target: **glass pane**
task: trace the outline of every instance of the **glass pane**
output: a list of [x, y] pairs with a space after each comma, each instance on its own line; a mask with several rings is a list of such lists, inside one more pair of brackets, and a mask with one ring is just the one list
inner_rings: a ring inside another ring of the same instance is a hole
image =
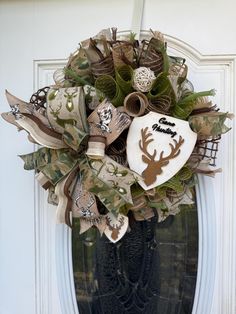
[[80, 314], [96, 313], [101, 314], [131, 313], [136, 314], [140, 313], [153, 314], [176, 314], [191, 313], [194, 299], [197, 270], [198, 246], [198, 233], [197, 213], [196, 208], [186, 208], [176, 216], [171, 216], [161, 223], [157, 223], [157, 218], [153, 217], [150, 221], [137, 222], [131, 219], [131, 231], [124, 236], [122, 240], [113, 245], [105, 236], [100, 237], [99, 233], [96, 229], [92, 229], [85, 234], [79, 235], [79, 222], [75, 218], [73, 233], [73, 261], [76, 295]]

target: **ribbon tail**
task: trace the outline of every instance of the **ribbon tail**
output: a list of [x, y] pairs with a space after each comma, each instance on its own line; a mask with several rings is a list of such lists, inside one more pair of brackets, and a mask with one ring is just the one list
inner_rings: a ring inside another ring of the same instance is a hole
[[65, 223], [70, 227], [72, 227], [72, 221], [71, 223], [70, 213], [72, 206], [72, 199], [70, 195], [70, 189], [71, 185], [73, 182], [77, 173], [78, 167], [76, 167], [73, 171], [57, 184], [55, 188], [55, 193], [57, 196], [58, 200], [58, 204], [56, 212], [56, 219], [58, 223]]
[[48, 190], [51, 185], [52, 187], [52, 185], [49, 179], [41, 172], [40, 172], [36, 174], [35, 177], [39, 184], [46, 190]]
[[38, 151], [25, 155], [20, 156], [24, 163], [24, 170], [31, 170], [35, 169], [43, 173], [48, 180], [54, 185], [55, 185], [64, 178], [71, 172], [78, 163], [78, 161], [74, 155], [69, 151], [65, 149], [58, 149], [56, 150], [44, 147], [41, 147]]
[[16, 120], [17, 124], [28, 132], [33, 139], [39, 144], [46, 147], [54, 149], [58, 149], [67, 147], [65, 143], [62, 140], [62, 136], [58, 133], [51, 129], [47, 127], [36, 117], [30, 114], [29, 114], [24, 113], [22, 117]]
[[[50, 127], [50, 125], [48, 120], [45, 116], [35, 109], [34, 105], [32, 103], [28, 103], [18, 98], [10, 93], [6, 90], [5, 92], [8, 103], [11, 108], [12, 112], [18, 111], [20, 114], [24, 114], [24, 113], [33, 115], [39, 119], [45, 126]], [[16, 118], [13, 113], [9, 112], [8, 115], [9, 118], [11, 115], [10, 122], [8, 119], [7, 121], [17, 126], [17, 124], [13, 121], [17, 119]]]

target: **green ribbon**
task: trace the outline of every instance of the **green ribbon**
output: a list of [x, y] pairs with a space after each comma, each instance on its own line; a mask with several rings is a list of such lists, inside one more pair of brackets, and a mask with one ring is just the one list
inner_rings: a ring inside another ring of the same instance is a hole
[[184, 191], [185, 184], [183, 184], [184, 180], [186, 184], [186, 182], [186, 181], [190, 180], [193, 174], [191, 170], [188, 166], [184, 166], [178, 173], [166, 182], [157, 187], [156, 186], [156, 191], [159, 195], [162, 198], [166, 197], [166, 193], [168, 189], [172, 189], [174, 191], [178, 193], [180, 193]]
[[121, 106], [125, 97], [121, 89], [117, 83], [112, 76], [108, 75], [102, 75], [98, 77], [95, 82], [95, 88], [101, 92], [104, 96], [108, 98], [115, 107]]
[[158, 75], [153, 83], [152, 87], [150, 91], [147, 95], [148, 99], [150, 99], [150, 101], [156, 101], [162, 97], [163, 95], [167, 95], [174, 99], [174, 92], [170, 81], [168, 77], [168, 73], [164, 72], [163, 72]]
[[194, 93], [190, 93], [185, 97], [184, 98], [179, 100], [177, 104], [173, 107], [172, 113], [174, 117], [185, 120], [190, 115], [194, 108], [195, 103], [197, 99], [197, 98], [207, 96], [214, 96], [215, 94], [215, 90], [212, 89], [212, 90]]
[[133, 74], [134, 71], [133, 70], [131, 66], [125, 65], [116, 69], [116, 80], [118, 84], [126, 96], [127, 95], [130, 93], [134, 90], [132, 86]]

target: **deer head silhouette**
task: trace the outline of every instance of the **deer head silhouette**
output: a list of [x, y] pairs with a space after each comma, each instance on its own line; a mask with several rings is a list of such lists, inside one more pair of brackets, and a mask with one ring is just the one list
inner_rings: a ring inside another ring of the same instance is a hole
[[77, 97], [77, 90], [71, 93], [70, 94], [67, 87], [65, 90], [65, 92], [64, 96], [67, 100], [66, 107], [69, 112], [73, 111], [74, 107], [75, 107], [74, 104], [73, 98]]
[[111, 218], [107, 216], [106, 218], [107, 220], [107, 224], [110, 231], [112, 231], [111, 235], [112, 239], [116, 240], [118, 238], [120, 231], [124, 224], [124, 218], [125, 217], [121, 216], [118, 221], [120, 223], [118, 224], [113, 224]]
[[163, 172], [162, 168], [168, 165], [170, 160], [175, 158], [179, 155], [181, 150], [180, 149], [181, 146], [184, 142], [184, 140], [180, 135], [178, 143], [174, 138], [174, 145], [171, 143], [169, 143], [171, 150], [171, 151], [168, 155], [164, 157], [164, 151], [161, 151], [160, 156], [158, 160], [155, 160], [157, 154], [157, 150], [155, 148], [153, 152], [153, 153], [148, 152], [148, 145], [154, 140], [151, 138], [152, 134], [153, 133], [148, 132], [148, 127], [141, 129], [141, 139], [139, 142], [139, 146], [141, 150], [144, 154], [142, 156], [142, 161], [148, 165], [142, 173], [142, 176], [144, 179], [145, 184], [148, 186], [154, 183], [156, 180], [157, 175], [159, 175]]
[[75, 125], [76, 125], [77, 121], [76, 120], [72, 118], [66, 119], [61, 119], [59, 116], [62, 106], [62, 103], [61, 103], [57, 106], [58, 107], [54, 109], [51, 105], [50, 102], [48, 105], [50, 109], [50, 113], [53, 115], [54, 119], [57, 123], [59, 125], [64, 128], [66, 124]]

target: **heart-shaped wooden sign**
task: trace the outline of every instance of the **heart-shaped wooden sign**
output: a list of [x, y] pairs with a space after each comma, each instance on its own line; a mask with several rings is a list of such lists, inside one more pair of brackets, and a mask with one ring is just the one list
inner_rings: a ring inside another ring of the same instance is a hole
[[167, 181], [172, 177], [184, 166], [191, 154], [195, 145], [197, 137], [197, 134], [191, 130], [188, 122], [158, 113], [150, 112], [147, 115], [134, 118], [130, 126], [127, 141], [127, 156], [130, 169], [131, 169], [139, 174], [143, 177], [143, 181], [138, 182], [146, 191], [162, 184]]
[[128, 217], [121, 214], [118, 214], [117, 218], [116, 216], [115, 216], [110, 212], [109, 212], [106, 217], [107, 222], [107, 226], [104, 231], [104, 233], [111, 242], [115, 243], [121, 239], [127, 231], [129, 223], [128, 222]]

